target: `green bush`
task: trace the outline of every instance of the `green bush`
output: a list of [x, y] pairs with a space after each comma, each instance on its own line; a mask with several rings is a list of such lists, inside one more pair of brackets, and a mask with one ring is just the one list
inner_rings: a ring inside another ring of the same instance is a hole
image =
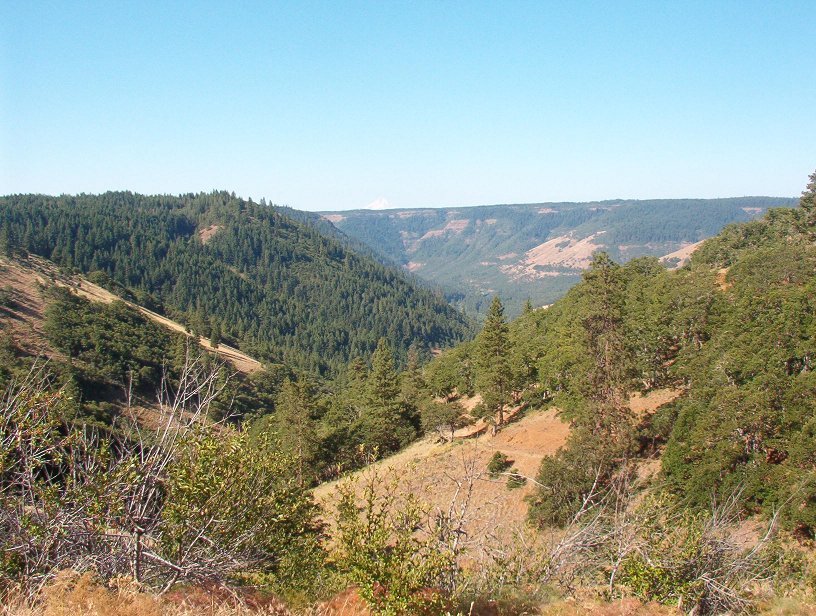
[[[164, 522], [162, 540], [167, 559], [175, 563], [189, 562], [189, 566], [217, 560], [219, 554], [229, 554], [235, 563], [235, 575], [271, 574], [281, 583], [301, 585], [312, 578], [323, 562], [322, 535], [323, 526], [317, 519], [317, 508], [304, 489], [299, 487], [291, 472], [292, 461], [272, 446], [269, 440], [261, 438], [253, 442], [244, 434], [205, 430], [186, 443], [169, 472], [166, 501], [162, 514]], [[206, 530], [206, 541], [201, 537]]]
[[487, 468], [490, 477], [494, 479], [498, 478], [503, 473], [512, 467], [513, 463], [503, 452], [496, 451], [488, 463]]
[[338, 506], [337, 537], [338, 550], [335, 559], [340, 570], [356, 585], [374, 613], [385, 616], [433, 615], [443, 613], [446, 602], [443, 591], [452, 589], [457, 572], [456, 556], [450, 548], [439, 540], [434, 528], [428, 528], [423, 522], [429, 518], [421, 504], [411, 495], [403, 499], [397, 499], [397, 477], [384, 478], [374, 472], [362, 487], [362, 506], [358, 506], [357, 482], [348, 481], [338, 488], [341, 498]]
[[605, 440], [584, 428], [579, 428], [571, 432], [566, 444], [553, 455], [543, 459], [536, 479], [539, 487], [530, 498], [529, 519], [538, 526], [563, 526], [572, 520], [575, 514], [601, 496], [616, 474], [629, 451], [629, 444], [623, 441], [617, 443]]
[[516, 469], [511, 469], [511, 471], [506, 484], [508, 489], [517, 489], [524, 486], [527, 482], [527, 478], [516, 472], [512, 471]]

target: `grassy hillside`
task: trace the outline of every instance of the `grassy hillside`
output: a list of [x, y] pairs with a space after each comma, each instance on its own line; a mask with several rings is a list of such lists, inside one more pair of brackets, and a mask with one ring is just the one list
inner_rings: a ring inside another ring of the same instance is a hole
[[634, 201], [622, 200], [587, 203], [551, 203], [430, 209], [404, 209], [380, 211], [360, 210], [322, 214], [346, 235], [365, 243], [390, 262], [397, 263], [426, 280], [446, 288], [450, 298], [472, 312], [485, 313], [493, 293], [500, 295], [510, 314], [517, 315], [528, 298], [537, 306], [551, 304], [579, 280], [594, 251], [604, 250], [621, 263], [640, 256], [663, 256], [718, 233], [728, 223], [747, 221], [759, 215], [769, 207], [795, 205], [795, 198], [744, 197], [731, 199]]
[[[816, 522], [816, 381], [813, 376], [816, 291], [816, 173], [798, 209], [771, 209], [759, 220], [730, 226], [700, 245], [686, 266], [669, 271], [654, 257], [636, 257], [621, 265], [604, 253], [595, 254], [579, 283], [546, 310], [527, 306], [519, 318], [505, 324], [501, 302], [494, 301], [482, 333], [422, 365], [416, 347], [399, 374], [388, 341], [381, 338], [369, 364], [353, 360], [333, 383], [270, 369], [255, 371], [231, 390], [218, 370], [197, 384], [186, 378], [178, 338], [127, 302], [91, 303], [59, 284], [25, 296], [11, 285], [2, 290], [3, 360], [0, 366], [0, 599], [19, 598], [10, 589], [37, 590], [61, 569], [84, 568], [92, 561], [103, 581], [135, 577], [143, 589], [198, 593], [197, 587], [249, 586], [271, 590], [309, 614], [349, 601], [382, 615], [602, 613], [805, 613], [814, 593]], [[164, 366], [172, 368], [170, 388], [162, 388], [168, 428], [148, 432], [89, 431], [92, 418], [102, 427], [114, 391], [131, 382], [138, 397], [150, 389]], [[25, 344], [32, 354], [39, 343], [51, 349], [54, 374], [47, 380], [19, 369]], [[224, 219], [203, 222], [186, 241], [209, 247], [225, 229]], [[210, 422], [233, 404], [248, 404], [242, 428]], [[102, 273], [93, 277], [125, 294], [114, 280]], [[19, 277], [18, 261], [8, 260], [2, 269]], [[6, 237], [5, 250], [19, 251], [19, 239]], [[342, 479], [308, 491], [319, 479]]]

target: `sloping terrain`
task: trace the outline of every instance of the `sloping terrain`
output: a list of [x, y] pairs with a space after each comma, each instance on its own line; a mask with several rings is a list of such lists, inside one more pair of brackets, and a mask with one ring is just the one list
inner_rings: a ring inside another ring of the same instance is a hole
[[[169, 330], [193, 338], [184, 326], [168, 318], [121, 298], [81, 276], [64, 274], [53, 263], [32, 255], [24, 259], [11, 259], [0, 256], [0, 287], [6, 290], [8, 303], [0, 308], [0, 322], [31, 355], [50, 357], [59, 355], [47, 342], [43, 329], [45, 303], [41, 289], [51, 285], [65, 287], [80, 296], [98, 302], [107, 304], [117, 301], [123, 301], [156, 323]], [[202, 336], [195, 336], [201, 347], [227, 361], [239, 372], [250, 374], [263, 368], [261, 363], [243, 352], [224, 344], [214, 345]]]
[[675, 268], [681, 267], [689, 262], [694, 251], [701, 246], [704, 240], [688, 244], [670, 253], [660, 257], [660, 261], [670, 267]]
[[472, 312], [483, 313], [495, 293], [501, 296], [511, 316], [518, 313], [527, 298], [538, 306], [552, 303], [576, 283], [595, 251], [604, 250], [620, 263], [640, 256], [664, 257], [673, 264], [683, 262], [691, 245], [716, 234], [727, 224], [751, 220], [770, 207], [795, 205], [795, 198], [745, 197], [732, 199], [635, 201], [621, 200], [587, 203], [553, 203], [429, 209], [361, 210], [323, 213], [324, 220], [349, 236], [367, 244], [385, 260], [399, 264], [412, 273], [446, 289], [450, 298]]
[[[373, 468], [380, 476], [397, 478], [397, 489], [400, 494], [411, 494], [435, 508], [446, 512], [454, 502], [460, 508], [469, 497], [466, 531], [469, 537], [499, 536], [508, 537], [526, 522], [527, 510], [526, 496], [533, 492], [535, 480], [542, 458], [555, 453], [567, 440], [570, 425], [561, 418], [559, 409], [552, 408], [530, 412], [512, 422], [492, 437], [488, 430], [473, 438], [467, 438], [468, 430], [461, 430], [454, 442], [444, 443], [433, 437], [426, 438], [358, 473], [357, 477], [363, 482], [369, 479]], [[678, 389], [658, 389], [644, 396], [636, 393], [630, 401], [630, 408], [641, 416], [651, 413], [676, 399], [683, 391]], [[507, 489], [507, 474], [492, 479], [487, 472], [488, 461], [498, 451], [512, 459], [516, 472], [529, 479], [522, 488]], [[337, 481], [317, 486], [315, 496], [330, 514], [337, 502]], [[462, 400], [463, 407], [468, 407], [467, 400]]]
[[[510, 425], [493, 437], [488, 433], [472, 439], [456, 440], [451, 443], [440, 443], [433, 437], [426, 438], [398, 453], [375, 464], [373, 468], [384, 477], [396, 477], [399, 494], [411, 494], [434, 508], [446, 511], [454, 503], [461, 508], [469, 494], [467, 531], [469, 536], [478, 537], [495, 532], [499, 526], [503, 532], [510, 532], [525, 521], [527, 507], [523, 497], [531, 490], [530, 484], [520, 489], [508, 490], [506, 486], [507, 477], [489, 478], [486, 468], [491, 456], [498, 450], [514, 460], [519, 472], [533, 478], [543, 456], [554, 453], [566, 440], [568, 425], [560, 420], [555, 409], [533, 413]], [[317, 487], [314, 494], [328, 513], [336, 506], [336, 482]], [[364, 483], [371, 475], [371, 468], [357, 474]]]
[[322, 375], [336, 374], [352, 357], [369, 355], [384, 336], [402, 359], [413, 342], [421, 342], [430, 347], [445, 347], [472, 335], [472, 323], [437, 294], [417, 284], [406, 274], [353, 249], [349, 240], [327, 222], [313, 225], [308, 216], [287, 216], [292, 211], [246, 201], [224, 192], [179, 196], [149, 196], [113, 192], [100, 195], [61, 196], [19, 195], [0, 197], [0, 228], [3, 244], [18, 252], [39, 255], [67, 270], [78, 270], [108, 288], [116, 285], [131, 294], [138, 304], [169, 317], [208, 339], [221, 339], [263, 361], [283, 364]]

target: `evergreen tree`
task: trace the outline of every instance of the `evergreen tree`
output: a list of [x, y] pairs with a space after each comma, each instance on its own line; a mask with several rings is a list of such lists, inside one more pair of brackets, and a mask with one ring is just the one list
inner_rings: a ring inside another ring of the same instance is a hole
[[210, 340], [210, 344], [216, 349], [221, 342], [221, 328], [219, 323], [216, 320], [211, 327]]
[[802, 194], [800, 200], [800, 207], [806, 211], [806, 224], [810, 232], [811, 240], [815, 234], [812, 230], [816, 225], [816, 171], [809, 176], [809, 182], [805, 190]]
[[392, 348], [385, 338], [380, 338], [371, 360], [371, 370], [367, 378], [365, 394], [367, 403], [375, 405], [380, 404], [393, 404], [399, 401], [400, 390], [399, 381], [395, 368]]
[[12, 256], [14, 249], [14, 242], [12, 236], [13, 231], [12, 231], [10, 226], [0, 226], [0, 255]]
[[365, 385], [363, 414], [360, 420], [360, 427], [366, 444], [377, 449], [380, 454], [395, 451], [415, 438], [416, 430], [410, 420], [410, 413], [402, 399], [399, 378], [394, 366], [393, 352], [386, 338], [381, 338], [372, 357], [372, 366]]
[[591, 362], [585, 383], [587, 399], [591, 401], [592, 431], [600, 435], [613, 436], [625, 432], [631, 423], [627, 405], [627, 387], [632, 365], [623, 325], [625, 281], [620, 266], [612, 261], [606, 253], [599, 253], [594, 256], [590, 269], [584, 275], [586, 297], [588, 301], [587, 312], [582, 321], [586, 336], [587, 349]]
[[287, 378], [282, 387], [276, 403], [275, 425], [281, 449], [294, 459], [295, 465], [295, 476], [299, 486], [302, 487], [313, 480], [310, 469], [318, 449], [318, 441], [315, 435], [315, 421], [314, 416], [316, 405], [309, 383], [302, 377], [296, 381]]
[[484, 404], [491, 418], [495, 418], [494, 432], [504, 424], [504, 407], [509, 402], [510, 394], [511, 372], [508, 360], [508, 330], [504, 315], [504, 308], [497, 295], [492, 302], [482, 330], [476, 342], [477, 360], [477, 387], [482, 396]]
[[417, 406], [420, 400], [427, 397], [427, 385], [422, 373], [419, 348], [416, 344], [412, 344], [408, 350], [407, 361], [406, 366], [400, 377], [402, 396], [405, 402], [410, 405]]

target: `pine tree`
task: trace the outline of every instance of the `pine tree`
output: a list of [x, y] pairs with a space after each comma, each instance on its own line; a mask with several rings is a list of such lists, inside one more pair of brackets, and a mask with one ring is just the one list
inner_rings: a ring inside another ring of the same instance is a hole
[[385, 405], [398, 403], [400, 391], [399, 381], [394, 364], [393, 352], [389, 343], [385, 338], [381, 338], [371, 359], [372, 365], [366, 383], [366, 401], [372, 404], [381, 404]]
[[317, 451], [318, 442], [315, 436], [315, 422], [313, 418], [316, 404], [308, 383], [302, 377], [296, 381], [288, 379], [284, 382], [276, 404], [275, 424], [282, 450], [293, 457], [295, 464], [295, 474], [299, 487], [306, 485], [310, 466]]
[[401, 375], [401, 387], [403, 399], [409, 404], [416, 406], [420, 400], [426, 397], [427, 384], [423, 376], [420, 357], [420, 352], [416, 344], [412, 344], [408, 350], [406, 366]]
[[582, 323], [585, 332], [587, 349], [591, 362], [585, 385], [585, 395], [592, 403], [594, 434], [615, 435], [625, 431], [629, 421], [629, 412], [626, 402], [628, 380], [633, 366], [625, 335], [623, 318], [625, 291], [625, 283], [621, 266], [613, 262], [607, 254], [602, 252], [595, 255], [590, 268], [584, 275], [585, 291], [588, 304]]
[[811, 236], [816, 235], [812, 230], [816, 224], [816, 171], [809, 176], [809, 182], [805, 190], [802, 194], [800, 200], [800, 207], [805, 210], [807, 218], [806, 223], [808, 230], [811, 231]]
[[217, 348], [221, 341], [221, 329], [220, 325], [218, 321], [214, 321], [214, 322], [211, 328], [210, 343], [213, 348]]
[[508, 361], [509, 344], [508, 339], [508, 329], [504, 316], [504, 309], [500, 300], [496, 295], [491, 304], [483, 328], [476, 342], [477, 360], [477, 387], [482, 396], [484, 404], [491, 416], [495, 418], [494, 432], [504, 424], [504, 407], [509, 402], [510, 392], [511, 372]]
[[379, 453], [393, 452], [416, 437], [416, 429], [411, 425], [409, 410], [402, 399], [399, 378], [395, 369], [392, 349], [385, 338], [381, 338], [372, 357], [372, 366], [366, 382], [363, 401], [364, 407], [360, 425], [366, 445], [378, 448]]

